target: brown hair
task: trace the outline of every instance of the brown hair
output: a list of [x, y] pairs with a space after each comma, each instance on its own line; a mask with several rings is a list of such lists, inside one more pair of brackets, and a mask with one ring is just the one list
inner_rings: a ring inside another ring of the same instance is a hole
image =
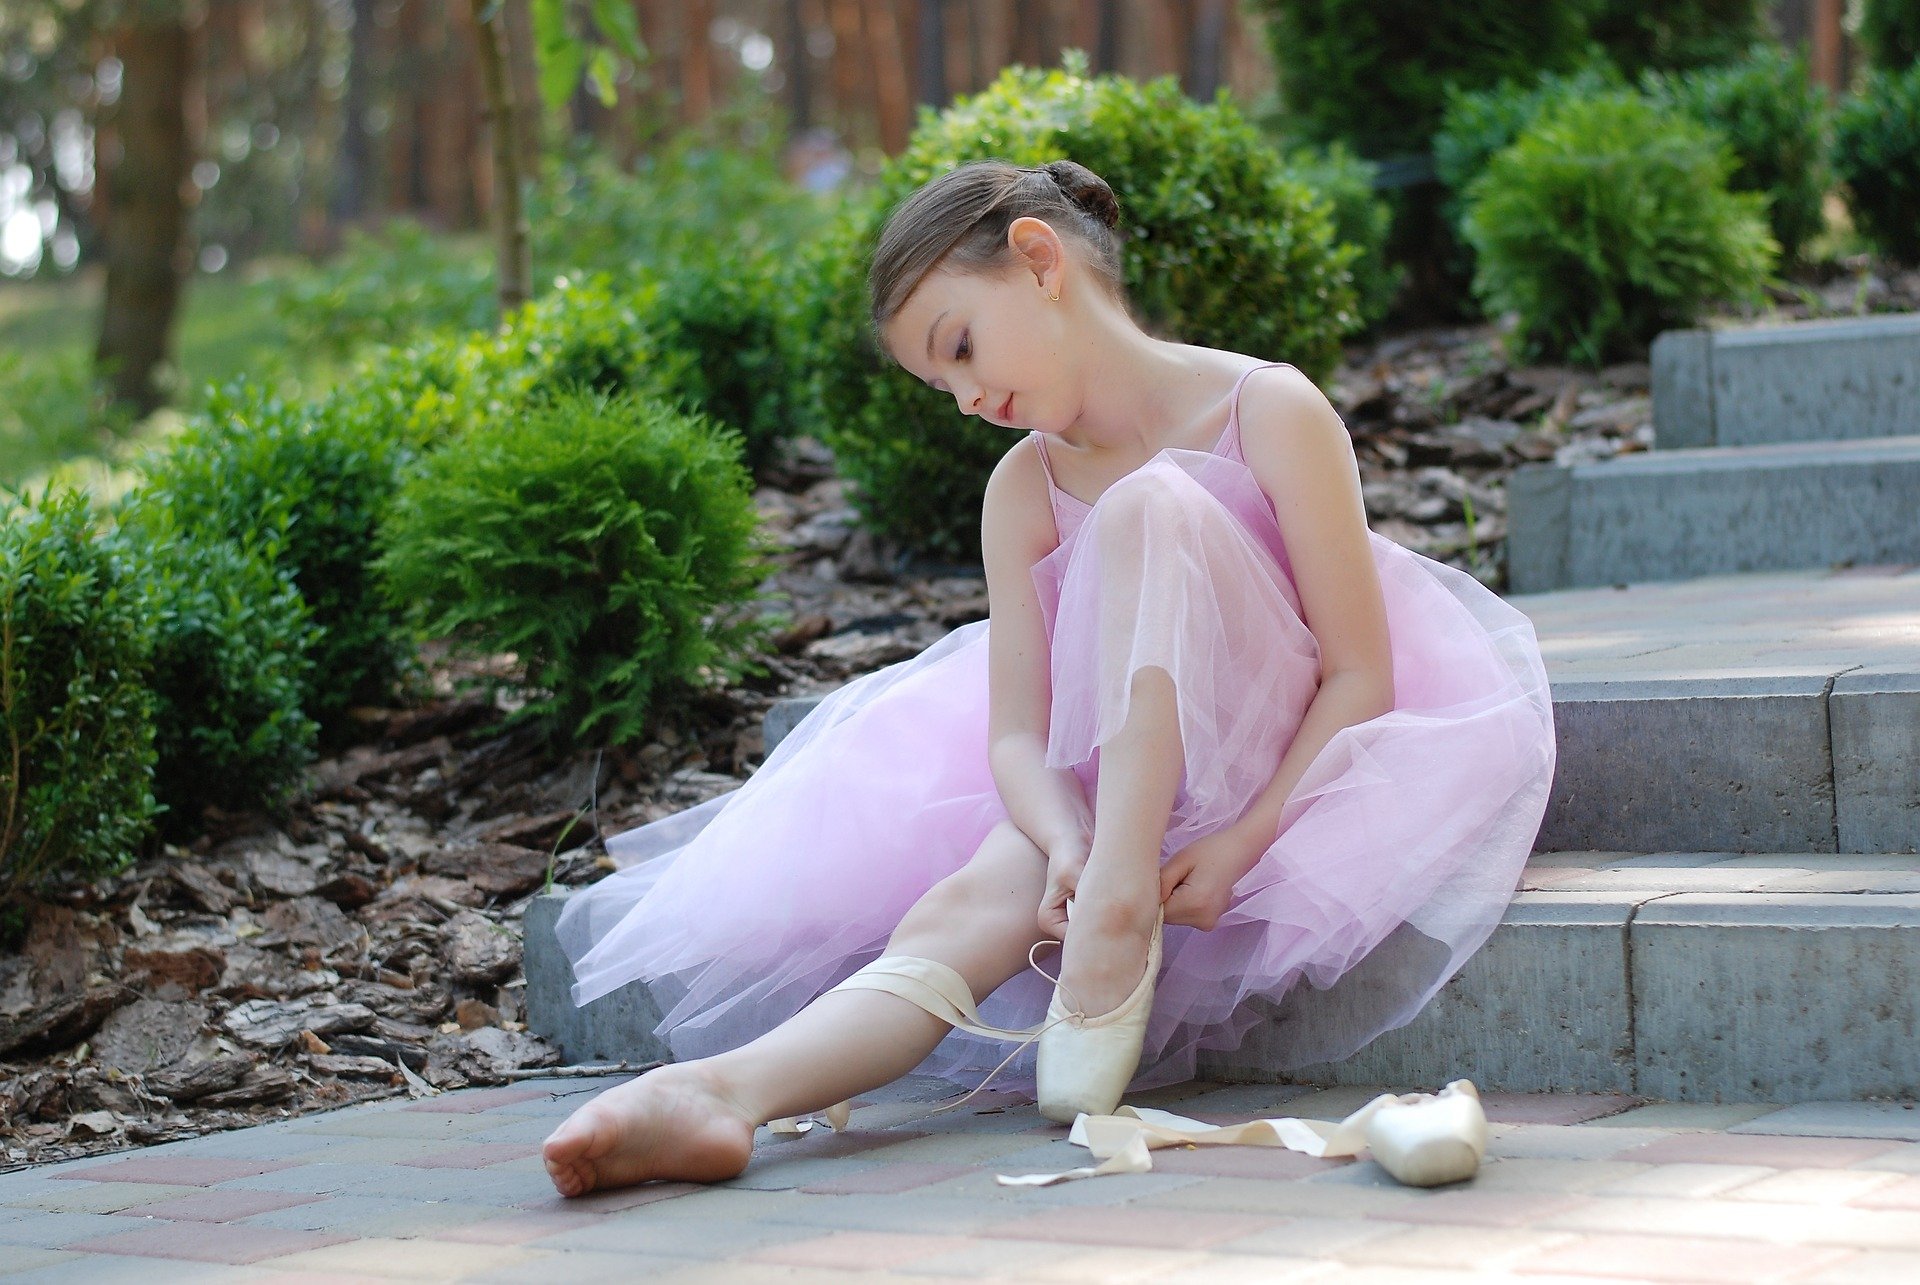
[[1064, 236], [1084, 244], [1090, 265], [1117, 299], [1123, 296], [1118, 236], [1119, 204], [1108, 184], [1088, 169], [1068, 159], [1029, 169], [996, 160], [966, 164], [928, 182], [894, 209], [881, 232], [868, 277], [871, 314], [876, 328], [893, 319], [927, 274], [942, 264], [960, 271], [990, 272], [1012, 261], [1006, 232], [1013, 221], [1024, 216], [1043, 219]]

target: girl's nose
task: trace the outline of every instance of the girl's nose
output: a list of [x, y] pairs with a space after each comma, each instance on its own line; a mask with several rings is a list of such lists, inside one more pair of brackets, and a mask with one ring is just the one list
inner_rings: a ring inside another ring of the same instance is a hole
[[982, 408], [983, 394], [976, 388], [955, 387], [954, 392], [956, 403], [962, 414], [971, 415], [979, 413]]

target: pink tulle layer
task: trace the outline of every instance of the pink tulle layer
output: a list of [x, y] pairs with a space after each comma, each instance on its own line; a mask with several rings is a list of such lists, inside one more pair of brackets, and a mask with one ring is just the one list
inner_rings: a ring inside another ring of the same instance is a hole
[[[1340, 1058], [1411, 1017], [1491, 933], [1513, 892], [1543, 815], [1555, 758], [1550, 697], [1531, 623], [1471, 578], [1375, 536], [1371, 544], [1389, 615], [1397, 707], [1333, 737], [1290, 798], [1272, 846], [1236, 887], [1232, 908], [1213, 931], [1171, 926], [1136, 1090], [1192, 1078], [1200, 1050], [1235, 1048], [1255, 1022], [1277, 1023], [1277, 1070]], [[960, 628], [918, 656], [856, 680], [824, 699], [740, 790], [608, 841], [621, 871], [572, 898], [559, 923], [582, 1004], [636, 979], [648, 979], [665, 1015], [657, 1030], [679, 1059], [718, 1053], [759, 1035], [879, 954], [902, 915], [933, 883], [962, 866], [1005, 813], [987, 765], [987, 622]], [[1269, 502], [1230, 442], [1228, 454], [1169, 449], [1114, 485], [1090, 508], [1060, 494], [1061, 546], [1034, 568], [1053, 655], [1049, 763], [1074, 769], [1094, 798], [1099, 747], [1124, 724], [1132, 674], [1157, 665], [1174, 679], [1186, 765], [1162, 857], [1234, 821], [1270, 779], [1318, 687], [1318, 659]], [[954, 1030], [918, 1069], [970, 1086], [1005, 1056], [1008, 1046]], [[1022, 1028], [1042, 1020], [1052, 984], [1026, 971], [980, 1004], [987, 1024]], [[995, 1079], [1003, 1087], [1032, 1089], [1031, 1047]]]

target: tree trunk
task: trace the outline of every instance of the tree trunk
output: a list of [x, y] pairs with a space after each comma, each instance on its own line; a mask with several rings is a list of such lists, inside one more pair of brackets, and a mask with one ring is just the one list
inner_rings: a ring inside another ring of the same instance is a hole
[[1228, 9], [1227, 0], [1199, 0], [1187, 65], [1187, 87], [1189, 96], [1205, 104], [1213, 99], [1221, 81]]
[[792, 128], [796, 136], [812, 127], [812, 81], [813, 57], [808, 44], [809, 28], [804, 11], [803, 0], [785, 0], [786, 40], [788, 58], [787, 77]]
[[497, 242], [497, 281], [499, 305], [504, 316], [525, 303], [530, 297], [531, 270], [529, 229], [522, 202], [523, 191], [514, 98], [505, 49], [505, 19], [499, 5], [488, 0], [470, 0], [475, 22], [479, 62], [485, 91], [485, 115], [491, 136], [494, 174], [493, 213]]
[[348, 62], [340, 107], [341, 123], [338, 163], [334, 173], [329, 215], [337, 223], [350, 223], [362, 217], [368, 208], [368, 187], [373, 164], [372, 145], [366, 117], [371, 107], [370, 92], [377, 72], [373, 64], [375, 55], [374, 26], [375, 0], [353, 0]]
[[946, 70], [947, 54], [946, 50], [944, 0], [920, 0], [918, 12], [918, 41], [917, 58], [919, 101], [939, 109], [945, 106], [949, 97]]
[[191, 259], [187, 211], [196, 194], [189, 183], [198, 141], [199, 113], [192, 109], [191, 96], [196, 90], [196, 34], [180, 6], [134, 6], [111, 40], [123, 68], [122, 94], [103, 124], [111, 140], [104, 152], [104, 183], [111, 191], [111, 216], [101, 231], [106, 263], [105, 297], [96, 360], [117, 398], [144, 416], [166, 401], [160, 374], [170, 352], [174, 322]]

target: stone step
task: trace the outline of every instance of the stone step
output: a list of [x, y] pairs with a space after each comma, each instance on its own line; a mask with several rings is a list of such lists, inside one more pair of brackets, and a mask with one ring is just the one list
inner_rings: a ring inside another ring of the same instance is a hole
[[[1534, 621], [1554, 693], [1559, 757], [1554, 789], [1538, 844], [1542, 850], [1912, 852], [1920, 842], [1920, 569], [1897, 568], [1779, 573], [1515, 597], [1511, 601]], [[780, 701], [767, 714], [764, 737], [770, 750], [820, 701], [815, 696]]]
[[[1270, 1068], [1271, 1023], [1257, 1026], [1239, 1051], [1206, 1055], [1203, 1076], [1266, 1083], [1280, 1078], [1326, 1084], [1436, 1084], [1465, 1075], [1486, 1091], [1626, 1093], [1671, 1101], [1792, 1102], [1920, 1095], [1920, 858], [1891, 856], [1559, 853], [1536, 856], [1502, 924], [1486, 945], [1409, 1026], [1386, 1034], [1352, 1058], [1279, 1077]], [[571, 1061], [666, 1058], [651, 1032], [659, 1012], [643, 984], [635, 983], [581, 1010], [568, 1000], [569, 972], [551, 932], [565, 894], [536, 898], [526, 916], [527, 1004], [531, 1029], [557, 1042]]]
[[1650, 452], [1590, 464], [1525, 466], [1514, 473], [1508, 487], [1508, 577], [1515, 592], [1672, 580], [1731, 573], [1833, 566], [1920, 562], [1920, 435], [1872, 440], [1784, 444]]
[[1920, 315], [1899, 315], [1793, 323], [1733, 330], [1680, 330], [1663, 333], [1653, 342], [1651, 358], [1656, 446], [1662, 449], [1752, 445], [1796, 441], [1835, 440], [1920, 434]]

